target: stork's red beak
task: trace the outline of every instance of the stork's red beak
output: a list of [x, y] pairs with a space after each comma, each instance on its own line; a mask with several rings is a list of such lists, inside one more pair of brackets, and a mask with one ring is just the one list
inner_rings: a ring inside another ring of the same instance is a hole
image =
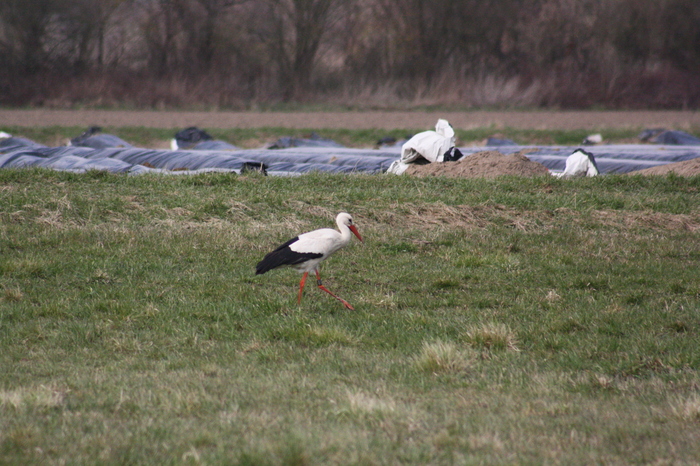
[[349, 228], [358, 239], [362, 242], [363, 242], [363, 240], [359, 233], [357, 229], [354, 225], [349, 225]]

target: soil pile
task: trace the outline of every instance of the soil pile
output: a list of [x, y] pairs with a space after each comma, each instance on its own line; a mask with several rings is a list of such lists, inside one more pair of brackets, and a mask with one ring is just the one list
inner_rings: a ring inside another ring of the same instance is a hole
[[628, 173], [630, 175], [665, 175], [672, 172], [680, 176], [691, 176], [700, 175], [700, 158], [697, 158], [681, 162], [660, 165], [649, 168]]
[[411, 165], [404, 174], [421, 177], [432, 176], [439, 176], [465, 178], [492, 178], [509, 175], [530, 177], [548, 175], [550, 171], [543, 165], [529, 159], [521, 153], [505, 155], [497, 151], [483, 151], [468, 155], [455, 162], [432, 163], [424, 165]]

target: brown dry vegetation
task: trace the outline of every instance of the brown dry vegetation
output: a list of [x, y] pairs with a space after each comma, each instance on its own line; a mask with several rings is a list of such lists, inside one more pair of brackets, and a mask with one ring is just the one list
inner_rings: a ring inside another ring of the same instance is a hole
[[460, 107], [658, 108], [698, 108], [700, 101], [699, 3], [694, 0], [606, 0], [584, 1], [550, 0], [308, 0], [108, 0], [14, 0], [0, 3], [0, 105], [64, 108], [78, 106], [152, 108], [255, 108], [287, 102], [367, 108], [397, 108], [440, 105]]

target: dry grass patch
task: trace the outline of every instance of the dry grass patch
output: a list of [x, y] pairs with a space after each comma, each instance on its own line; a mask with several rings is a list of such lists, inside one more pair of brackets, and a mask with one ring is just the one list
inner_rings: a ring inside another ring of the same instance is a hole
[[433, 228], [441, 226], [446, 226], [468, 230], [485, 228], [491, 224], [496, 223], [512, 227], [521, 231], [529, 231], [541, 223], [542, 217], [548, 215], [541, 212], [517, 210], [500, 205], [448, 205], [442, 202], [419, 204], [402, 202], [393, 204], [391, 208], [380, 211], [373, 211], [372, 215], [378, 223], [384, 226], [389, 225], [402, 228]]
[[[327, 208], [322, 205], [316, 205], [301, 201], [296, 200], [287, 202], [286, 204], [298, 212], [308, 214], [321, 219], [329, 219], [331, 222], [339, 212], [334, 209]], [[332, 195], [327, 200], [332, 201]]]
[[506, 324], [491, 322], [468, 328], [464, 334], [464, 338], [473, 348], [481, 348], [489, 350], [497, 350], [520, 351], [517, 345], [517, 338], [515, 334]]
[[396, 412], [397, 410], [397, 405], [395, 401], [388, 397], [380, 397], [361, 391], [354, 391], [348, 390], [346, 394], [346, 399], [342, 402], [337, 414], [341, 416], [346, 416], [363, 419], [368, 418], [376, 418], [381, 419]]
[[414, 359], [414, 363], [418, 369], [432, 373], [441, 373], [460, 372], [468, 369], [471, 365], [474, 359], [472, 355], [465, 351], [460, 350], [454, 343], [448, 342], [444, 342], [439, 340], [434, 342], [424, 342], [420, 353]]
[[680, 397], [671, 401], [671, 412], [677, 417], [684, 420], [700, 423], [700, 395], [696, 393], [689, 397]]
[[607, 211], [595, 211], [592, 216], [604, 226], [623, 226], [627, 228], [640, 228], [665, 231], [685, 231], [694, 232], [700, 230], [700, 216], [697, 214], [690, 215], [682, 214], [673, 214], [657, 212], [629, 212]]
[[9, 288], [4, 288], [2, 298], [3, 301], [10, 302], [17, 302], [21, 301], [24, 295], [21, 290], [17, 287], [13, 287]]
[[4, 390], [0, 391], [0, 407], [18, 410], [47, 409], [60, 407], [64, 402], [66, 391], [43, 385], [32, 387], [24, 387], [13, 390]]
[[492, 210], [487, 207], [459, 206], [450, 206], [439, 202], [429, 204], [399, 203], [394, 204], [388, 209], [373, 212], [378, 223], [400, 227], [416, 227], [442, 225], [458, 226], [466, 229], [483, 228], [488, 224], [484, 210]]

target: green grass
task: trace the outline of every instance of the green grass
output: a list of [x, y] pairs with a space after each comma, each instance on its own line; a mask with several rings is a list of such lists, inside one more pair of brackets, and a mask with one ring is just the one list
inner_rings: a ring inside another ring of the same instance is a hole
[[[695, 464], [700, 462], [700, 207], [700, 178], [612, 176], [572, 180], [508, 177], [492, 180], [326, 175], [283, 178], [210, 174], [190, 177], [126, 176], [95, 172], [83, 175], [33, 170], [0, 170], [0, 463], [5, 464], [552, 464]], [[355, 242], [322, 265], [324, 284], [356, 307], [353, 313], [309, 282], [301, 306], [295, 304], [299, 275], [287, 269], [254, 276], [254, 266], [268, 250], [300, 232], [332, 225], [336, 212], [351, 211], [366, 244]]]
[[[247, 128], [205, 129], [216, 139], [225, 141], [242, 148], [256, 148], [275, 141], [282, 136], [309, 137], [313, 132], [349, 147], [373, 147], [379, 139], [389, 136], [402, 140], [416, 133], [430, 128], [414, 128], [385, 130], [381, 129], [354, 130], [342, 129], [309, 129], [291, 130], [287, 128], [270, 127], [266, 128]], [[520, 144], [545, 144], [576, 145], [581, 143], [585, 137], [593, 132], [589, 130], [544, 130], [486, 127], [467, 130], [456, 129], [458, 144], [482, 143], [489, 137], [494, 136], [511, 139]], [[170, 141], [181, 128], [164, 129], [137, 127], [104, 127], [103, 131], [117, 136], [133, 145], [140, 147], [157, 148], [169, 147]], [[25, 127], [7, 126], [0, 129], [13, 135], [25, 137], [39, 143], [53, 146], [64, 145], [71, 139], [85, 131], [86, 127], [68, 127], [60, 126], [38, 127]], [[638, 142], [637, 137], [643, 128], [611, 129], [603, 131], [606, 142], [613, 143], [627, 143]], [[690, 131], [700, 137], [700, 131]]]

